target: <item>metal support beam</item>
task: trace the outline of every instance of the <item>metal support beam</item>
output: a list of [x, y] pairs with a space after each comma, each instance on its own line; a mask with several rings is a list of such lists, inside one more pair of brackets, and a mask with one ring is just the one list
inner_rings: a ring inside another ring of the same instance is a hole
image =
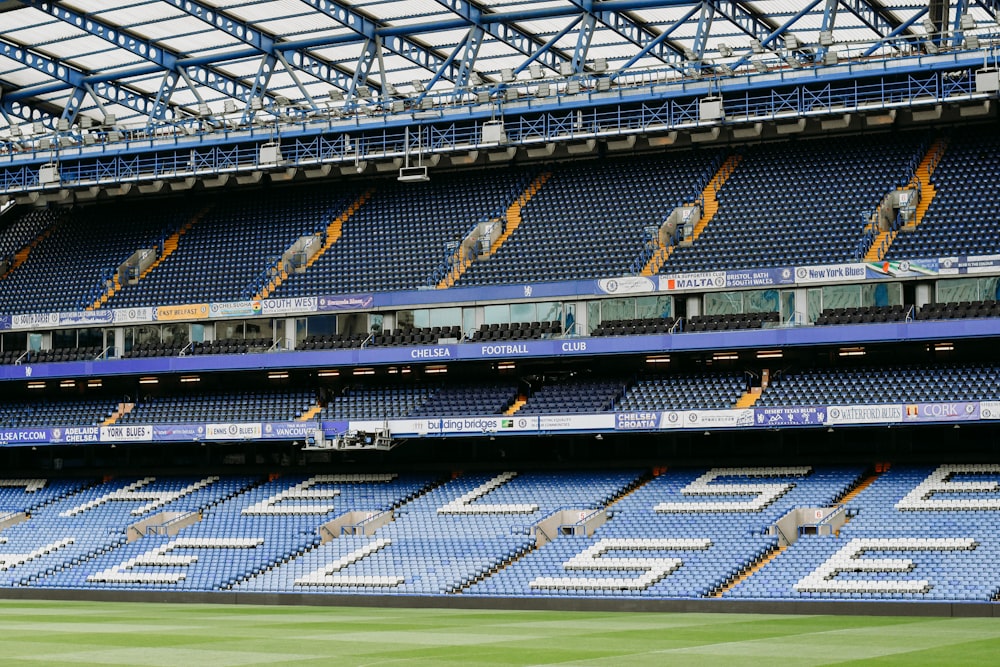
[[264, 55], [261, 59], [259, 67], [252, 86], [249, 98], [246, 103], [241, 120], [241, 125], [246, 125], [252, 122], [256, 113], [255, 109], [253, 108], [255, 99], [263, 100], [264, 95], [268, 88], [269, 83], [277, 62], [275, 55], [269, 53]]
[[[147, 95], [109, 81], [97, 83], [89, 88], [83, 73], [63, 63], [34, 52], [23, 45], [12, 42], [4, 38], [0, 38], [0, 55], [43, 73], [59, 82], [53, 91], [69, 89], [80, 90], [86, 88], [95, 96], [131, 109], [142, 115], [149, 115], [155, 102]], [[35, 93], [30, 89], [21, 89], [8, 94], [5, 98], [14, 101], [19, 101], [31, 98]]]
[[456, 90], [464, 89], [469, 86], [469, 80], [474, 67], [478, 52], [484, 38], [484, 29], [480, 26], [473, 26], [469, 31], [464, 41], [464, 50], [460, 65], [458, 76], [455, 82], [455, 86]]
[[956, 0], [952, 22], [952, 44], [957, 47], [961, 46], [964, 38], [964, 32], [961, 25], [962, 16], [968, 12], [968, 0]]
[[[875, 0], [840, 0], [841, 6], [849, 11], [870, 29], [874, 31], [888, 45], [892, 45], [898, 49], [898, 46], [886, 39], [900, 27], [901, 22], [897, 19], [882, 5]], [[909, 37], [916, 37], [915, 33], [907, 31]]]
[[[458, 74], [452, 69], [453, 61], [449, 64], [445, 55], [409, 37], [393, 35], [382, 37], [382, 44], [385, 49], [417, 65], [433, 72], [446, 68], [441, 78], [455, 82]], [[374, 39], [378, 30], [382, 25], [357, 9], [336, 1], [326, 0], [300, 0], [366, 39]]]
[[[338, 65], [321, 60], [299, 47], [280, 44], [271, 36], [258, 29], [252, 24], [240, 20], [219, 9], [202, 3], [198, 0], [168, 0], [175, 8], [225, 32], [235, 39], [254, 48], [262, 54], [274, 55], [276, 51], [282, 51], [290, 63], [301, 70], [333, 86], [346, 90], [356, 78], [356, 70], [350, 71]], [[366, 80], [364, 84], [373, 86], [381, 90], [379, 85]], [[249, 101], [249, 96], [239, 98], [245, 101]], [[247, 95], [253, 95], [251, 90]]]
[[[813, 10], [819, 3], [826, 0], [813, 0], [770, 34], [760, 41], [761, 46], [766, 46], [779, 37], [783, 36], [784, 33], [801, 18]], [[731, 68], [735, 70], [744, 65], [750, 60], [750, 53], [740, 58]]]
[[596, 24], [596, 17], [590, 14], [586, 14], [583, 18], [578, 33], [577, 42], [572, 61], [573, 72], [578, 74], [583, 72]]
[[908, 30], [914, 24], [921, 20], [927, 13], [927, 8], [923, 8], [908, 19], [908, 20], [901, 24], [882, 40], [871, 47], [864, 52], [864, 57], [870, 56], [885, 45], [891, 43], [894, 39]]
[[741, 2], [734, 0], [712, 0], [711, 2], [717, 14], [733, 23], [749, 36], [754, 39], [763, 40], [777, 28], [777, 24], [759, 14], [748, 11]]
[[650, 42], [637, 53], [630, 58], [625, 64], [610, 76], [611, 80], [615, 80], [624, 73], [636, 62], [642, 59], [650, 49], [656, 48], [657, 41], [666, 40], [674, 31], [684, 24], [699, 10], [699, 6], [693, 6], [680, 18], [667, 28], [655, 39]]
[[[164, 48], [157, 43], [122, 27], [107, 23], [91, 14], [86, 14], [50, 0], [18, 0], [23, 4], [45, 13], [91, 35], [98, 37], [118, 48], [123, 49], [165, 70], [180, 73], [182, 68], [178, 62], [181, 58], [180, 54]], [[184, 64], [183, 68], [188, 76], [224, 95], [245, 99], [250, 89], [240, 80], [232, 77], [214, 68], [191, 64]]]
[[167, 70], [164, 74], [147, 123], [147, 127], [151, 127], [155, 123], [164, 119], [169, 105], [170, 99], [181, 77], [175, 72]]
[[697, 29], [692, 50], [699, 61], [704, 58], [708, 36], [710, 35], [715, 10], [711, 3], [702, 3]]
[[469, 0], [437, 0], [438, 3], [449, 9], [468, 24], [482, 26], [486, 33], [553, 71], [558, 72], [560, 63], [572, 61], [572, 57], [553, 47], [543, 49], [544, 42], [536, 36], [526, 32], [517, 27], [513, 21], [502, 21], [488, 13], [486, 9]]

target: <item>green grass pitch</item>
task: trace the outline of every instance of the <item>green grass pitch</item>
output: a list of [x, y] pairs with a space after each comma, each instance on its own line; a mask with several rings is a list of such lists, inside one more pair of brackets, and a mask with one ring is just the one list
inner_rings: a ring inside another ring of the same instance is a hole
[[394, 609], [29, 601], [0, 601], [0, 665], [92, 665], [188, 667], [232, 667], [248, 665], [592, 665], [725, 665], [763, 665], [799, 666], [869, 664], [884, 665], [991, 665], [1000, 660], [1000, 620], [980, 619], [767, 615]]

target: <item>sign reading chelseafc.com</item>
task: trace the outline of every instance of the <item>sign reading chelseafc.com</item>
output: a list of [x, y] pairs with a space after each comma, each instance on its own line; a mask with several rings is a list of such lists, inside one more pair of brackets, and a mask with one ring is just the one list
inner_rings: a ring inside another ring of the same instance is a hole
[[[209, 588], [245, 575], [247, 567], [275, 562], [287, 548], [288, 525], [311, 519], [318, 525], [352, 509], [350, 498], [381, 493], [409, 493], [413, 490], [395, 474], [316, 475], [303, 480], [276, 480], [256, 489], [249, 480], [240, 481], [248, 495], [233, 493], [235, 480], [211, 476], [184, 483], [148, 477], [130, 483], [110, 482], [75, 496], [71, 494], [52, 507], [62, 531], [32, 531], [13, 548], [0, 546], [0, 582], [22, 580], [25, 575], [79, 558], [69, 574], [94, 586]], [[853, 598], [864, 595], [902, 599], [968, 599], [981, 589], [987, 597], [1000, 583], [1000, 572], [990, 566], [1000, 555], [1000, 543], [983, 524], [982, 512], [1000, 512], [1000, 465], [959, 464], [919, 473], [891, 471], [875, 481], [866, 506], [892, 522], [892, 535], [881, 535], [876, 524], [855, 518], [850, 538], [802, 539], [765, 568], [769, 596]], [[523, 585], [525, 594], [591, 595], [596, 590], [615, 595], [696, 596], [739, 571], [747, 560], [759, 555], [763, 537], [729, 530], [733, 516], [744, 525], [784, 499], [790, 505], [847, 488], [857, 476], [852, 470], [816, 470], [809, 466], [710, 469], [694, 479], [684, 472], [689, 483], [677, 489], [672, 483], [643, 486], [620, 511], [650, 513], [668, 526], [673, 517], [698, 516], [700, 529], [691, 535], [620, 535], [582, 540], [569, 558], [534, 561], [530, 572], [515, 562], [500, 575]], [[413, 545], [396, 544], [392, 535], [336, 540], [297, 561], [266, 568], [243, 582], [250, 591], [259, 578], [273, 590], [414, 591], [433, 578], [439, 560], [404, 558]], [[486, 515], [521, 526], [535, 523], [552, 514], [532, 498], [543, 493], [530, 483], [521, 484], [515, 471], [486, 477], [474, 488], [460, 479], [428, 492], [421, 514], [422, 530], [434, 532], [436, 523], [452, 526], [456, 516]], [[196, 507], [210, 504], [227, 516], [212, 535], [178, 536], [150, 546], [141, 541], [113, 548], [95, 559], [80, 558], [105, 544], [106, 530], [95, 531], [90, 519], [105, 516], [108, 504], [120, 506], [125, 523], [137, 522], [179, 505]], [[0, 486], [34, 496], [46, 493], [47, 479], [0, 480]], [[480, 572], [481, 562], [472, 559], [454, 575], [460, 578]], [[492, 557], [505, 555], [511, 544], [500, 540]], [[574, 513], [574, 520], [586, 521], [595, 510]], [[28, 521], [44, 522], [44, 512]], [[743, 583], [753, 591], [754, 577]]]

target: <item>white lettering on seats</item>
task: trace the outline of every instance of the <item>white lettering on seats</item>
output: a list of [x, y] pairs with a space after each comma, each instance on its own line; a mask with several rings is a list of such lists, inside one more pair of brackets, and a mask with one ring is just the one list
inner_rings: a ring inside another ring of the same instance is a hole
[[760, 483], [724, 484], [712, 484], [718, 477], [801, 477], [809, 474], [812, 469], [808, 466], [789, 467], [729, 468], [713, 468], [683, 488], [680, 493], [687, 496], [728, 496], [732, 495], [753, 496], [750, 500], [744, 501], [734, 500], [698, 502], [665, 502], [654, 506], [654, 512], [755, 512], [761, 510], [795, 487], [793, 483], [764, 484]]
[[404, 576], [375, 576], [363, 575], [353, 576], [337, 574], [336, 573], [380, 550], [392, 544], [391, 540], [383, 538], [374, 541], [294, 581], [296, 586], [349, 586], [362, 587], [366, 586], [389, 587], [397, 586], [405, 582]]
[[[67, 537], [37, 548], [28, 553], [16, 554], [4, 553], [0, 553], [0, 570], [5, 571], [12, 568], [45, 555], [52, 553], [74, 543], [74, 538]], [[4, 538], [1, 543], [5, 543], [8, 541]]]
[[863, 553], [870, 551], [970, 551], [976, 548], [977, 542], [971, 538], [854, 538], [816, 569], [793, 586], [797, 592], [862, 593], [926, 593], [933, 587], [928, 580], [851, 579], [841, 580], [835, 578], [842, 572], [868, 572], [877, 573], [908, 572], [914, 569], [914, 562], [909, 559], [888, 559], [862, 558]]
[[[343, 474], [339, 475], [316, 475], [262, 501], [242, 510], [241, 514], [245, 516], [254, 515], [302, 515], [325, 514], [335, 509], [333, 501], [341, 492], [337, 489], [322, 489], [312, 488], [322, 484], [383, 482], [390, 482], [396, 478], [398, 474]], [[280, 505], [285, 501], [331, 501], [311, 504], [294, 504]]]
[[660, 539], [656, 538], [607, 538], [599, 541], [564, 563], [563, 568], [567, 570], [622, 570], [645, 571], [641, 576], [628, 578], [622, 577], [601, 578], [597, 577], [539, 577], [528, 583], [531, 588], [622, 590], [644, 590], [677, 570], [683, 563], [682, 558], [603, 558], [604, 554], [611, 551], [624, 551], [707, 550], [712, 544], [710, 539], [694, 538]]
[[198, 561], [198, 556], [193, 554], [177, 555], [169, 555], [173, 551], [179, 549], [252, 549], [265, 543], [262, 538], [178, 538], [117, 565], [87, 577], [87, 582], [98, 583], [133, 583], [144, 584], [148, 583], [175, 584], [186, 578], [186, 573], [174, 571], [166, 572], [136, 572], [133, 568], [146, 567], [167, 567], [174, 568], [191, 566]]
[[995, 492], [1000, 490], [1000, 485], [995, 481], [968, 481], [960, 482], [950, 481], [955, 474], [1000, 474], [1000, 465], [988, 464], [980, 465], [941, 465], [895, 505], [896, 509], [904, 511], [935, 510], [993, 510], [1000, 509], [1000, 495], [992, 498], [932, 498], [935, 493], [974, 493]]
[[24, 487], [25, 493], [33, 493], [45, 487], [47, 480], [45, 479], [0, 479], [0, 487], [13, 488]]
[[505, 472], [497, 476], [437, 509], [438, 514], [497, 514], [530, 513], [538, 510], [538, 504], [473, 504], [474, 501], [501, 486], [517, 476], [517, 472]]
[[147, 477], [119, 489], [60, 513], [60, 517], [72, 517], [87, 511], [105, 503], [115, 501], [151, 501], [146, 504], [131, 511], [131, 515], [137, 516], [153, 510], [158, 509], [173, 501], [202, 489], [220, 480], [218, 476], [211, 476], [176, 491], [140, 491], [157, 480], [153, 477]]

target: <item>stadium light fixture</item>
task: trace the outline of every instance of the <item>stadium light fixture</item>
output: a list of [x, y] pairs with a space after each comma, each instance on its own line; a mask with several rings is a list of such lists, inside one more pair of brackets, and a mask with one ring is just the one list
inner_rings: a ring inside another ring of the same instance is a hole
[[448, 370], [447, 366], [443, 365], [435, 365], [426, 367], [425, 374], [447, 374]]
[[715, 352], [712, 357], [713, 361], [732, 361], [738, 359], [738, 354], [735, 352]]
[[200, 377], [196, 375], [192, 375], [188, 376], [183, 376], [179, 379], [181, 383], [195, 383], [200, 382]]
[[646, 364], [665, 364], [670, 363], [670, 355], [658, 355], [654, 356], [650, 356], [646, 358]]
[[779, 358], [783, 358], [783, 351], [779, 349], [775, 349], [773, 350], [759, 350], [756, 354], [757, 359]]
[[44, 389], [47, 384], [43, 381], [35, 381], [27, 383], [27, 388], [30, 390]]
[[287, 371], [270, 371], [267, 376], [269, 380], [277, 380], [286, 379], [290, 376]]
[[76, 381], [71, 379], [69, 380], [62, 380], [60, 383], [60, 388], [76, 388]]
[[89, 379], [87, 382], [87, 388], [99, 388], [103, 386], [102, 379], [96, 378], [98, 379]]
[[148, 384], [146, 385], [158, 384], [159, 381], [157, 377], [153, 377], [140, 377], [138, 382], [141, 384]]
[[721, 57], [726, 58], [731, 57], [733, 54], [731, 47], [724, 43], [718, 43], [718, 50]]
[[366, 367], [362, 368], [355, 368], [351, 373], [356, 376], [363, 375], [375, 375], [375, 369], [370, 367]]
[[329, 370], [322, 370], [317, 373], [317, 377], [337, 377], [340, 375], [340, 371], [335, 369]]
[[864, 347], [847, 347], [839, 349], [838, 353], [839, 356], [843, 357], [866, 356], [866, 351]]
[[940, 343], [935, 343], [933, 346], [933, 350], [936, 352], [948, 352], [954, 350], [954, 344], [950, 342], [942, 342]]

